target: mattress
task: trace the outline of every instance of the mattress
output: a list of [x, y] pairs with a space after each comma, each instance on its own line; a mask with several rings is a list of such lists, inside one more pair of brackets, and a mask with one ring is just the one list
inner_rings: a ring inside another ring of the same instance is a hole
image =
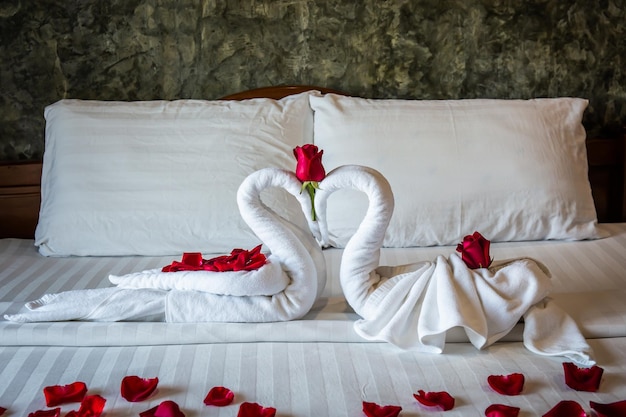
[[[358, 317], [343, 298], [338, 276], [342, 250], [330, 249], [325, 251], [328, 278], [325, 290], [310, 312], [301, 320], [272, 323], [178, 323], [130, 322], [112, 323], [90, 322], [63, 322], [22, 324], [0, 321], [0, 345], [119, 346], [240, 342], [366, 342], [353, 331], [353, 323]], [[552, 274], [553, 288], [551, 297], [577, 321], [584, 336], [588, 338], [618, 337], [626, 335], [626, 258], [626, 224], [601, 224], [609, 238], [585, 241], [549, 241], [493, 243], [492, 256], [498, 260], [525, 257], [537, 259], [546, 265]], [[0, 311], [1, 315], [16, 313], [22, 308], [25, 302], [36, 299], [47, 293], [54, 293], [77, 289], [110, 287], [108, 274], [119, 275], [166, 265], [172, 261], [171, 257], [44, 257], [38, 254], [32, 240], [18, 239], [2, 239], [0, 243]], [[446, 256], [454, 252], [454, 246], [412, 248], [384, 248], [381, 257], [381, 265], [398, 265], [433, 259], [440, 254]], [[453, 330], [448, 335], [447, 342], [467, 342], [465, 334]], [[509, 341], [521, 341], [521, 324], [503, 339]]]
[[[495, 259], [530, 257], [542, 262], [551, 270], [553, 285], [552, 298], [577, 321], [604, 373], [598, 392], [575, 391], [564, 383], [562, 357], [539, 356], [527, 350], [522, 344], [522, 322], [498, 343], [483, 350], [475, 349], [461, 332], [450, 331], [443, 355], [403, 351], [387, 343], [362, 340], [353, 330], [353, 322], [358, 318], [343, 298], [338, 278], [342, 250], [325, 250], [329, 281], [320, 299], [303, 319], [276, 323], [231, 323], [77, 322], [25, 323], [0, 322], [0, 406], [8, 410], [6, 415], [25, 415], [36, 410], [47, 409], [42, 391], [45, 386], [84, 381], [90, 392], [106, 398], [105, 415], [135, 415], [166, 400], [175, 401], [186, 415], [237, 415], [237, 408], [245, 401], [277, 408], [277, 416], [362, 416], [362, 401], [401, 406], [403, 415], [481, 416], [490, 404], [499, 403], [521, 408], [523, 415], [542, 415], [562, 400], [576, 401], [590, 414], [589, 402], [610, 403], [626, 399], [626, 270], [626, 223], [601, 225], [608, 237], [596, 240], [493, 243], [491, 253]], [[172, 257], [44, 257], [38, 254], [32, 240], [0, 239], [0, 314], [19, 312], [25, 302], [49, 293], [110, 286], [107, 275], [127, 273], [170, 264]], [[454, 253], [454, 247], [383, 249], [381, 265], [397, 265], [432, 259]], [[160, 379], [157, 391], [144, 401], [131, 404], [120, 395], [120, 382], [127, 374]], [[521, 396], [502, 396], [488, 386], [487, 376], [523, 372], [526, 381]], [[412, 396], [419, 391], [446, 391], [456, 399], [454, 409], [443, 413], [421, 405]], [[202, 399], [213, 386], [226, 386], [235, 392], [234, 404], [221, 408], [205, 406]], [[63, 412], [79, 408], [75, 403], [62, 406]]]

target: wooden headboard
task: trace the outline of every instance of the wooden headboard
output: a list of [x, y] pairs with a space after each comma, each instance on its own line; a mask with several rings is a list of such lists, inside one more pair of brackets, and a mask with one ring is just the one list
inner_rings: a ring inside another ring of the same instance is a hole
[[[40, 185], [42, 161], [29, 161], [27, 162], [0, 162], [0, 237], [33, 238], [38, 217], [40, 201]], [[617, 137], [605, 138], [591, 138], [587, 140], [587, 147], [589, 167], [589, 176], [599, 221], [604, 222], [626, 222], [626, 133]], [[222, 99], [235, 100], [263, 97], [278, 99], [290, 95], [313, 89], [326, 93], [346, 94], [338, 90], [303, 85], [301, 86], [282, 86], [258, 88], [222, 97]]]

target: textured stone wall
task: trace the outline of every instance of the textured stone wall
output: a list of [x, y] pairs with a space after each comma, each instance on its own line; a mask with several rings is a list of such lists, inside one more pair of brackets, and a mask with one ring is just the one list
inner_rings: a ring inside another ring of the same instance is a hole
[[323, 1], [271, 0], [1, 0], [0, 5], [0, 160], [37, 159], [43, 154], [43, 107], [61, 98], [132, 100], [191, 98], [212, 99], [244, 89], [277, 84], [315, 84], [334, 88], [365, 97], [437, 98], [521, 98], [555, 96], [577, 96], [591, 99], [584, 123], [592, 135], [626, 123], [626, 0], [327, 0]]

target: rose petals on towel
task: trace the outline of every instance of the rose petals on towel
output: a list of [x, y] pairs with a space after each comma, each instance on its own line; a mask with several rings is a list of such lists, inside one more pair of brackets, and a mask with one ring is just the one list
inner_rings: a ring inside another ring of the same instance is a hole
[[0, 407], [0, 416], [1, 416], [5, 413], [7, 409], [3, 407]]
[[98, 395], [91, 395], [85, 397], [82, 401], [80, 407], [78, 411], [71, 411], [67, 413], [65, 417], [99, 417], [103, 412], [106, 401], [107, 400]]
[[158, 405], [152, 408], [139, 413], [139, 417], [185, 417], [184, 413], [180, 409], [177, 403], [173, 401], [167, 400], [162, 402]]
[[44, 387], [43, 391], [47, 406], [51, 407], [70, 402], [79, 402], [83, 400], [87, 391], [87, 385], [83, 382], [78, 381], [67, 385], [56, 385]]
[[158, 383], [158, 377], [152, 378], [141, 378], [137, 376], [125, 376], [121, 383], [121, 396], [130, 402], [136, 402], [141, 401], [149, 397], [157, 387]]
[[590, 401], [590, 407], [594, 410], [598, 417], [621, 417], [626, 416], [626, 400], [609, 403], [597, 403], [593, 401]]
[[489, 386], [495, 391], [503, 395], [519, 395], [523, 389], [524, 383], [524, 375], [520, 373], [514, 373], [507, 375], [490, 375], [487, 379]]
[[438, 392], [426, 392], [422, 390], [418, 390], [418, 394], [413, 394], [414, 398], [423, 405], [429, 407], [438, 407], [445, 411], [452, 409], [454, 407], [455, 399], [448, 393], [444, 391]]
[[516, 417], [519, 415], [520, 409], [519, 407], [515, 407], [502, 404], [491, 404], [485, 411], [485, 417]]
[[264, 265], [267, 261], [266, 256], [261, 251], [261, 245], [259, 245], [250, 250], [246, 250], [237, 248], [232, 250], [230, 255], [225, 255], [219, 256], [206, 260], [202, 259], [202, 255], [197, 252], [192, 252], [184, 253], [180, 262], [174, 261], [169, 265], [163, 267], [161, 272], [196, 271], [202, 270], [215, 272], [236, 271], [246, 271], [255, 270]]
[[570, 400], [561, 401], [541, 417], [588, 417], [588, 416], [583, 409], [577, 402]]
[[276, 413], [276, 409], [272, 407], [265, 407], [257, 403], [244, 402], [240, 406], [237, 417], [274, 417]]
[[363, 405], [362, 409], [367, 417], [397, 417], [402, 409], [403, 408], [399, 406], [391, 405], [381, 406], [375, 403], [363, 401]]
[[565, 377], [565, 382], [569, 387], [578, 391], [596, 392], [599, 387], [603, 373], [603, 368], [598, 367], [597, 365], [587, 368], [581, 368], [570, 362], [564, 362], [563, 366]]
[[203, 402], [207, 405], [211, 405], [220, 407], [228, 405], [233, 402], [234, 398], [234, 393], [230, 389], [220, 386], [216, 386], [211, 389], [207, 394]]

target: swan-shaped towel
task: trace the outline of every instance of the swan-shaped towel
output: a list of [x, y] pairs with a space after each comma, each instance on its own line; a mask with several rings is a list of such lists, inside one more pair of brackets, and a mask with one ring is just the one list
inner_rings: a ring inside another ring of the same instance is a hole
[[[12, 315], [5, 315], [5, 319], [20, 322], [81, 320], [89, 321], [162, 320], [169, 322], [261, 322], [294, 320], [305, 315], [323, 290], [326, 280], [326, 268], [323, 254], [311, 231], [302, 229], [276, 214], [261, 201], [261, 192], [268, 187], [282, 187], [298, 200], [310, 226], [316, 229], [316, 223], [311, 220], [311, 199], [300, 193], [301, 183], [292, 172], [276, 168], [267, 168], [252, 173], [242, 182], [237, 195], [241, 216], [271, 253], [267, 264], [256, 271], [244, 271], [227, 273], [202, 271], [201, 279], [217, 278], [216, 282], [185, 287], [189, 284], [188, 274], [176, 272], [158, 273], [152, 270], [119, 277], [113, 276], [109, 279], [120, 286], [100, 289], [78, 290], [46, 295], [40, 299], [27, 303], [25, 311]], [[245, 278], [251, 278], [252, 282], [246, 285]], [[158, 282], [166, 273], [165, 282]], [[238, 280], [229, 286], [228, 280]]]
[[315, 201], [315, 206], [320, 218], [319, 230], [323, 244], [329, 244], [329, 231], [324, 220], [328, 197], [335, 191], [342, 188], [351, 188], [362, 191], [368, 196], [369, 206], [359, 227], [345, 247], [340, 268], [340, 281], [347, 301], [362, 318], [355, 323], [355, 331], [365, 339], [386, 341], [404, 349], [438, 353], [443, 352], [447, 330], [457, 327], [463, 328], [470, 342], [479, 349], [490, 345], [506, 335], [523, 316], [526, 323], [524, 331], [524, 344], [530, 350], [538, 354], [567, 356], [581, 365], [594, 364], [589, 355], [590, 349], [572, 319], [547, 299], [551, 286], [549, 271], [539, 262], [526, 258], [496, 262], [489, 268], [469, 269], [456, 253], [447, 258], [441, 256], [434, 260], [393, 267], [379, 267], [380, 252], [385, 233], [393, 211], [393, 195], [390, 185], [380, 173], [370, 168], [359, 166], [342, 166], [330, 172], [320, 184]]

